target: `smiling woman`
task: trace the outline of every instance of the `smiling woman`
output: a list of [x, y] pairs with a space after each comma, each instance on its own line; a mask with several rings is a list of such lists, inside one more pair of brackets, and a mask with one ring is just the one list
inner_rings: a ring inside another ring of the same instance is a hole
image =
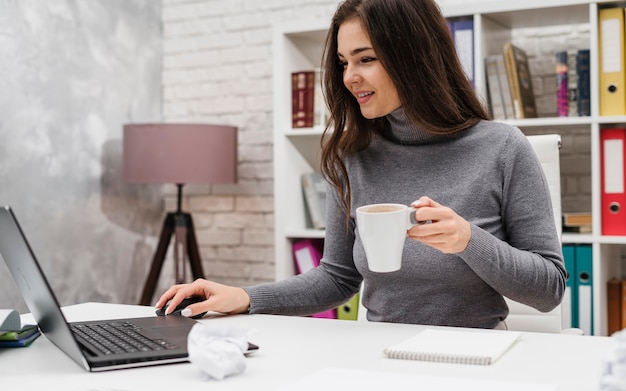
[[[500, 123], [491, 122], [460, 64], [445, 20], [434, 0], [347, 0], [340, 3], [328, 29], [322, 64], [324, 69], [323, 86], [331, 119], [323, 137], [321, 168], [328, 183], [323, 259], [318, 267], [279, 282], [237, 288], [203, 280], [171, 287], [156, 304], [177, 303], [187, 296], [200, 295], [207, 299], [192, 306], [192, 314], [202, 311], [265, 313], [296, 315], [308, 315], [334, 308], [350, 299], [364, 282], [362, 297], [369, 321], [376, 321], [483, 328], [504, 328], [508, 310], [504, 296], [546, 312], [560, 304], [565, 288], [565, 271], [548, 189], [542, 167], [526, 137], [519, 129]], [[356, 223], [356, 208], [381, 202], [414, 206], [414, 221], [431, 221], [413, 226], [406, 232], [399, 270], [380, 272], [369, 269], [363, 240], [381, 240], [378, 236], [362, 238]]]
[[337, 55], [341, 64], [343, 64], [344, 72], [343, 80], [346, 87], [356, 98], [363, 116], [368, 119], [374, 119], [386, 115], [401, 105], [395, 86], [387, 73], [378, 59], [367, 34], [359, 19], [355, 17], [343, 23], [338, 32], [338, 42], [340, 42]]

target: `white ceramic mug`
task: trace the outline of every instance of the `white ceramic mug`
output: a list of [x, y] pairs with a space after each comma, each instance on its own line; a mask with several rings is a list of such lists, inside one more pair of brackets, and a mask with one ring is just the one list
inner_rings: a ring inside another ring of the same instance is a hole
[[401, 204], [383, 203], [381, 204], [372, 204], [359, 207], [356, 211], [357, 224], [359, 235], [365, 251], [369, 269], [374, 272], [391, 272], [399, 270], [401, 266], [403, 249], [408, 230], [417, 224], [411, 222], [411, 217], [417, 209]]

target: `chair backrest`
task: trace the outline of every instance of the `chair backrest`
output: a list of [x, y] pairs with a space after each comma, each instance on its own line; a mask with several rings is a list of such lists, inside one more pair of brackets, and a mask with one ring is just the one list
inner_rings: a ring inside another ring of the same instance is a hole
[[[560, 171], [559, 152], [561, 139], [559, 134], [548, 134], [546, 135], [539, 135], [527, 136], [542, 165], [546, 177], [549, 185], [554, 217], [559, 237], [560, 239], [562, 230], [561, 209]], [[562, 305], [557, 306], [555, 309], [549, 312], [543, 313], [529, 306], [519, 303], [505, 297], [505, 299], [509, 307], [509, 314], [506, 320], [507, 328], [511, 330], [545, 332], [561, 332], [564, 318], [571, 315], [562, 312]]]
[[[527, 136], [541, 163], [549, 185], [555, 222], [560, 239], [562, 230], [561, 213], [560, 165], [559, 158], [559, 152], [561, 139], [559, 134], [548, 134], [546, 135], [539, 135]], [[510, 311], [506, 321], [509, 330], [544, 332], [562, 332], [562, 316], [570, 316], [562, 313], [561, 304], [549, 312], [543, 313], [529, 306], [514, 301], [505, 297]], [[366, 320], [366, 309], [359, 300], [358, 320]]]

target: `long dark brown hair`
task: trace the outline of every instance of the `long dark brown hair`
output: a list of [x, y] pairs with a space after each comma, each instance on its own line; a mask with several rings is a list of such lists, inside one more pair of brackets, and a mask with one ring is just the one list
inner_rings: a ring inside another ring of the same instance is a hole
[[351, 189], [346, 169], [342, 159], [367, 147], [374, 133], [382, 132], [385, 118], [367, 119], [362, 115], [357, 101], [343, 83], [343, 65], [339, 63], [337, 38], [339, 27], [347, 20], [357, 18], [367, 33], [378, 59], [396, 87], [400, 101], [406, 115], [417, 128], [435, 134], [451, 134], [468, 128], [489, 116], [476, 94], [461, 65], [446, 21], [434, 0], [344, 0], [339, 6], [332, 20], [326, 39], [322, 63], [324, 95], [330, 112], [328, 125], [323, 135], [321, 170], [325, 177], [337, 190], [348, 217], [351, 206]]

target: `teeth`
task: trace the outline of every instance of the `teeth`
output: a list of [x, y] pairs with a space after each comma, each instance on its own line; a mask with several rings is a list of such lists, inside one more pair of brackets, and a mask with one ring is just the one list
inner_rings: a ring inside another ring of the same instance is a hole
[[373, 92], [367, 92], [365, 93], [360, 93], [356, 95], [360, 98], [373, 94], [371, 93]]

